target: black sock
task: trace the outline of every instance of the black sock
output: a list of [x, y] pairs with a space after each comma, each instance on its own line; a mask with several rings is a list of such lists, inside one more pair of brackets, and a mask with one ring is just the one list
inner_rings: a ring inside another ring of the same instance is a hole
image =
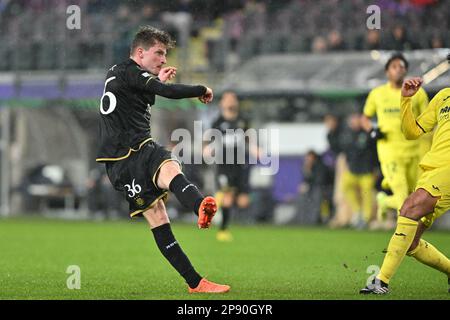
[[222, 220], [220, 229], [222, 230], [226, 230], [228, 227], [230, 219], [231, 208], [228, 208], [222, 207]]
[[188, 258], [182, 250], [175, 238], [172, 232], [171, 227], [169, 223], [167, 223], [152, 229], [153, 234], [157, 245], [163, 255], [185, 280], [190, 288], [194, 288], [198, 286], [202, 278], [195, 270], [190, 262]]
[[193, 210], [196, 215], [198, 215], [198, 211], [201, 203], [204, 197], [200, 192], [196, 186], [185, 178], [184, 174], [180, 173], [171, 180], [169, 187], [170, 191], [175, 194], [175, 195], [181, 204], [188, 209]]

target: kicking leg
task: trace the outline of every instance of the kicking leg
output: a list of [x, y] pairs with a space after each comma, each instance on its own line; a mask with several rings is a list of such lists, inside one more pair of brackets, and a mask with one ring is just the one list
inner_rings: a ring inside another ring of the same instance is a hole
[[434, 210], [437, 199], [423, 189], [418, 189], [407, 198], [400, 210], [400, 214], [398, 218], [396, 230], [390, 241], [384, 261], [379, 274], [377, 275], [374, 287], [370, 288], [366, 287], [359, 292], [363, 293], [370, 293], [383, 294], [388, 293], [388, 285], [390, 280], [394, 275], [404, 258], [407, 252], [412, 245], [417, 232], [420, 219]]
[[143, 214], [150, 226], [154, 236], [157, 245], [163, 255], [169, 262], [185, 280], [189, 287], [189, 292], [204, 292], [215, 293], [226, 292], [229, 290], [229, 286], [215, 284], [203, 278], [197, 273], [175, 238], [172, 232], [169, 219], [163, 201], [159, 200], [155, 206], [147, 210]]
[[208, 228], [211, 222], [211, 221], [217, 210], [217, 206], [214, 197], [204, 197], [196, 186], [187, 179], [181, 171], [180, 165], [175, 161], [169, 161], [164, 163], [157, 174], [157, 186], [162, 189], [171, 191], [175, 195], [182, 205], [191, 210], [197, 215], [199, 216], [198, 225], [201, 228]]
[[423, 189], [418, 189], [407, 198], [400, 210], [400, 216], [398, 217], [397, 228], [389, 243], [386, 256], [379, 274], [377, 278], [388, 284], [400, 265], [404, 257], [411, 246], [412, 245], [418, 229], [418, 221], [423, 217], [433, 211], [437, 198], [431, 196], [428, 192]]

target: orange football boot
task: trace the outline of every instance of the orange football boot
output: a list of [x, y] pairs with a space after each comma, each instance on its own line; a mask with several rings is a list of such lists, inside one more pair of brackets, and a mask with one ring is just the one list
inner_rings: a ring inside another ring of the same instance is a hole
[[216, 200], [213, 198], [215, 197], [207, 196], [202, 201], [199, 208], [198, 217], [198, 227], [201, 228], [209, 228], [212, 219], [216, 213], [217, 211], [217, 205]]
[[230, 286], [226, 285], [217, 284], [213, 282], [209, 281], [205, 278], [202, 278], [202, 279], [199, 284], [196, 288], [189, 288], [189, 293], [225, 293], [229, 291], [230, 290]]

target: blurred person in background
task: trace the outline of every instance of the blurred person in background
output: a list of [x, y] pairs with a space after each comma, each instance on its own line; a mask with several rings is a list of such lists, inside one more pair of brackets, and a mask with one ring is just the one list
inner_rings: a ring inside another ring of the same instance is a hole
[[407, 33], [407, 31], [405, 27], [401, 25], [398, 25], [393, 28], [391, 35], [386, 39], [386, 42], [383, 48], [388, 50], [392, 50], [401, 51], [417, 49], [417, 46], [413, 40], [411, 40]]
[[327, 134], [327, 139], [330, 151], [331, 151], [334, 157], [334, 174], [334, 184], [332, 193], [332, 201], [334, 209], [334, 215], [328, 225], [333, 228], [342, 227], [348, 225], [351, 219], [352, 215], [351, 207], [350, 206], [342, 191], [342, 185], [341, 181], [344, 174], [348, 169], [344, 153], [342, 152], [341, 141], [341, 137], [343, 130], [343, 126], [340, 119], [335, 114], [327, 114], [324, 118], [324, 123], [328, 131]]
[[380, 50], [381, 48], [381, 40], [380, 31], [378, 30], [372, 29], [374, 30], [368, 30], [365, 37], [365, 43], [364, 43], [362, 48], [365, 50]]
[[314, 53], [324, 53], [328, 51], [328, 45], [327, 40], [325, 37], [321, 36], [317, 36], [313, 38], [311, 45], [311, 51]]
[[90, 211], [94, 218], [99, 219], [107, 218], [108, 219], [115, 219], [119, 217], [119, 210], [121, 210], [123, 206], [123, 202], [119, 194], [111, 185], [104, 166], [98, 166], [90, 171], [86, 184], [87, 190], [87, 199], [89, 211]]
[[[238, 97], [234, 92], [228, 91], [223, 93], [220, 103], [220, 115], [213, 121], [212, 128], [221, 131], [221, 141], [215, 141], [221, 146], [224, 159], [223, 164], [217, 164], [217, 182], [219, 191], [216, 196], [219, 208], [221, 208], [222, 215], [222, 219], [217, 236], [217, 241], [232, 241], [233, 238], [229, 230], [229, 226], [233, 209], [237, 209], [242, 212], [248, 208], [250, 203], [249, 194], [249, 180], [250, 166], [247, 160], [243, 163], [237, 163], [238, 149], [245, 148], [245, 159], [248, 159], [249, 153], [254, 156], [258, 156], [258, 148], [249, 142], [244, 132], [249, 128], [248, 120], [240, 114]], [[235, 156], [231, 159], [227, 158], [228, 153]], [[206, 154], [212, 152], [207, 147], [205, 149]]]
[[327, 129], [327, 141], [329, 145], [329, 148], [335, 158], [337, 158], [341, 152], [340, 139], [342, 131], [342, 126], [339, 117], [333, 114], [326, 114], [323, 120], [325, 125]]
[[330, 209], [325, 206], [329, 206], [333, 185], [333, 177], [328, 167], [323, 162], [320, 156], [315, 151], [311, 150], [305, 154], [302, 171], [303, 180], [298, 189], [300, 196], [297, 203], [297, 215], [296, 222], [309, 225], [318, 223], [325, 219], [323, 212]]
[[[407, 197], [413, 190], [417, 181], [418, 165], [420, 158], [420, 141], [410, 141], [405, 138], [401, 131], [400, 105], [401, 87], [408, 70], [408, 60], [400, 53], [395, 53], [390, 57], [385, 65], [385, 71], [388, 83], [375, 88], [368, 95], [364, 108], [363, 126], [377, 142], [377, 150], [382, 172], [384, 178], [382, 184], [383, 189], [390, 189], [393, 193], [389, 196], [384, 192], [378, 192], [377, 197], [377, 218], [379, 222], [386, 221], [387, 212], [389, 208], [397, 211]], [[417, 116], [425, 109], [428, 103], [427, 93], [421, 88], [413, 99], [413, 112]], [[377, 117], [377, 126], [373, 125], [370, 118]], [[391, 228], [392, 221], [385, 224], [384, 228]]]
[[327, 46], [329, 51], [341, 51], [346, 49], [346, 45], [345, 43], [342, 35], [338, 30], [334, 29], [329, 32], [327, 36], [327, 41], [328, 45]]
[[352, 216], [351, 225], [356, 228], [361, 229], [366, 227], [372, 218], [373, 207], [374, 203], [375, 182], [374, 169], [376, 165], [376, 152], [374, 140], [370, 138], [369, 134], [362, 128], [362, 115], [358, 113], [352, 113], [348, 119], [348, 128], [342, 137], [342, 147], [345, 155], [349, 170], [345, 172], [342, 177], [342, 187], [343, 193], [352, 208]]
[[436, 34], [432, 36], [431, 40], [429, 40], [430, 48], [436, 49], [437, 48], [444, 48], [445, 46], [445, 44], [443, 38], [438, 34]]

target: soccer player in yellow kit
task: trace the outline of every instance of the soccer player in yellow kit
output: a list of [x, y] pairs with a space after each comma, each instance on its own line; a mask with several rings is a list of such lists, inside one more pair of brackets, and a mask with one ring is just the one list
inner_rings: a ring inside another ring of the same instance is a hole
[[401, 129], [407, 139], [416, 139], [428, 132], [435, 131], [431, 148], [419, 163], [423, 171], [413, 193], [404, 202], [400, 210], [396, 230], [390, 241], [384, 261], [380, 271], [371, 285], [366, 286], [360, 293], [367, 294], [371, 293], [378, 294], [385, 294], [389, 292], [388, 285], [406, 254], [412, 256], [420, 262], [444, 273], [447, 277], [450, 286], [450, 260], [432, 245], [421, 238], [425, 230], [431, 226], [434, 220], [450, 209], [450, 88], [446, 88], [437, 93], [423, 113], [418, 118], [414, 115], [412, 107], [413, 97], [419, 91], [423, 81], [420, 77], [404, 81], [401, 93]]
[[[368, 95], [364, 108], [365, 120], [363, 124], [365, 130], [370, 131], [372, 137], [377, 139], [377, 151], [382, 173], [384, 178], [383, 185], [387, 184], [392, 192], [391, 197], [381, 191], [377, 196], [378, 209], [377, 214], [378, 221], [382, 221], [388, 208], [398, 210], [406, 198], [414, 189], [417, 180], [418, 168], [420, 157], [420, 141], [410, 141], [405, 138], [401, 131], [400, 105], [401, 87], [408, 68], [408, 62], [402, 54], [397, 53], [391, 56], [384, 68], [388, 79], [388, 83], [375, 88]], [[421, 114], [428, 104], [428, 98], [426, 93], [421, 87], [412, 100], [412, 111], [415, 116]], [[378, 129], [373, 128], [370, 118], [377, 116]]]

